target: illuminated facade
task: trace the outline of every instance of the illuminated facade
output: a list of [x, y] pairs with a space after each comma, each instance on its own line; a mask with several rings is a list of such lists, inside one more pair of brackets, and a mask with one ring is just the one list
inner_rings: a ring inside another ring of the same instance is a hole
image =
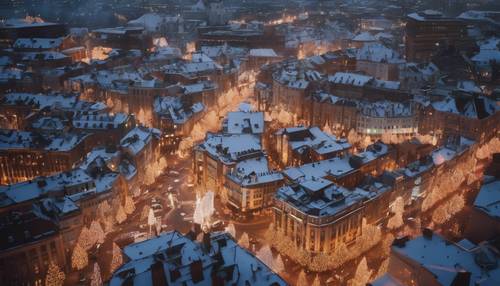
[[[353, 156], [345, 162], [341, 159], [323, 161], [283, 170], [287, 185], [277, 190], [275, 198], [273, 222], [275, 229], [293, 241], [297, 247], [311, 253], [332, 253], [339, 244], [352, 245], [363, 233], [364, 224], [376, 224], [388, 217], [391, 205], [397, 197], [402, 197], [406, 205], [415, 200], [420, 202], [432, 185], [432, 179], [453, 168], [465, 160], [476, 148], [472, 141], [461, 138], [443, 147], [436, 148], [424, 158], [393, 171], [395, 165], [393, 160], [397, 160], [395, 153], [391, 162], [386, 161], [387, 157], [382, 156], [365, 163], [368, 158], [374, 157], [366, 152]], [[435, 159], [444, 153], [449, 155], [443, 162]], [[362, 174], [358, 179], [350, 180], [345, 177], [356, 178], [357, 174]]]
[[3, 145], [0, 149], [0, 172], [1, 184], [11, 184], [31, 179], [35, 177], [50, 175], [71, 169], [82, 157], [85, 152], [86, 141], [90, 138], [85, 134], [67, 134], [63, 136], [50, 138], [43, 138], [41, 134], [28, 132], [12, 130], [1, 130], [0, 135]]
[[376, 137], [384, 134], [395, 135], [403, 135], [412, 136], [418, 133], [418, 114], [416, 111], [413, 103], [381, 102], [377, 102], [373, 103], [367, 103], [361, 104], [357, 122], [357, 133]]

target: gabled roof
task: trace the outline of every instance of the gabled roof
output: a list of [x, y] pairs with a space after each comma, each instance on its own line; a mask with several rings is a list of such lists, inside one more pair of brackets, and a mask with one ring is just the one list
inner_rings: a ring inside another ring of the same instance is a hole
[[357, 86], [363, 86], [367, 84], [374, 79], [372, 76], [362, 75], [363, 74], [350, 73], [342, 72], [338, 72], [333, 75], [330, 75], [328, 78], [329, 82], [337, 84], [341, 84]]

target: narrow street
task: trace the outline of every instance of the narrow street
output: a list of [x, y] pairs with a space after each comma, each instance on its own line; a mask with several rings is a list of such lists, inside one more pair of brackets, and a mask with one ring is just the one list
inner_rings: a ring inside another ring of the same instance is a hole
[[[196, 191], [194, 186], [191, 167], [192, 161], [192, 155], [188, 154], [182, 158], [175, 154], [173, 155], [165, 155], [167, 162], [167, 166], [151, 185], [143, 187], [139, 196], [135, 200], [135, 211], [122, 223], [116, 226], [114, 231], [108, 234], [104, 243], [93, 253], [89, 255], [89, 266], [80, 272], [73, 272], [68, 275], [68, 281], [72, 285], [77, 284], [86, 285], [91, 274], [93, 264], [98, 261], [104, 281], [109, 279], [111, 274], [110, 264], [112, 257], [112, 244], [116, 243], [121, 247], [135, 241], [134, 236], [145, 238], [155, 234], [147, 224], [147, 216], [143, 214], [149, 211], [153, 199], [158, 200], [162, 207], [161, 211], [157, 213], [157, 220], [161, 219], [160, 223], [162, 232], [175, 230], [185, 234], [191, 229], [196, 199]], [[237, 239], [245, 231], [256, 241], [260, 241], [272, 219], [268, 214], [257, 216], [250, 223], [236, 222], [222, 212], [223, 208], [216, 198], [216, 211], [212, 221], [222, 220], [225, 228], [229, 223], [233, 223], [237, 232]], [[249, 99], [251, 92], [248, 88], [231, 99], [223, 109], [223, 117], [228, 111], [236, 110], [241, 103]]]

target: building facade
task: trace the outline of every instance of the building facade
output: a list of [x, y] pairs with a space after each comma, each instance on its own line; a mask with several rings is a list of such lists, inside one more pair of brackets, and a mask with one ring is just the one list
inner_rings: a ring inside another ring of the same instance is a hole
[[427, 10], [422, 12], [409, 14], [406, 20], [406, 31], [405, 40], [406, 56], [407, 60], [419, 62], [428, 61], [441, 49], [445, 49], [454, 48], [460, 50], [467, 50], [473, 47], [473, 43], [469, 38], [467, 32], [467, 27], [466, 23], [459, 19], [445, 17], [439, 12], [431, 10]]

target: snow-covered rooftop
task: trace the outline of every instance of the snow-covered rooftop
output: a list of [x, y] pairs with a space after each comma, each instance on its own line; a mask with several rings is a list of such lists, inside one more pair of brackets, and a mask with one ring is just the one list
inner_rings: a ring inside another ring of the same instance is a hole
[[320, 80], [324, 76], [313, 68], [308, 61], [300, 61], [294, 60], [284, 63], [280, 63], [280, 67], [277, 71], [273, 73], [273, 79], [278, 82], [291, 88], [300, 89], [306, 89], [312, 81], [316, 81]]
[[319, 217], [331, 216], [332, 217], [340, 214], [354, 205], [359, 204], [370, 197], [368, 192], [360, 189], [350, 191], [343, 187], [337, 185], [330, 181], [319, 178], [312, 178], [303, 181], [297, 186], [285, 186], [278, 189], [275, 196], [276, 199], [284, 202], [303, 213], [309, 215]]
[[457, 84], [457, 89], [464, 92], [480, 94], [482, 93], [482, 90], [474, 81], [470, 80], [465, 80], [461, 81], [458, 81]]
[[144, 27], [133, 27], [131, 26], [127, 27], [123, 27], [121, 26], [119, 27], [100, 28], [98, 29], [92, 30], [93, 33], [106, 34], [124, 35], [130, 32], [142, 32], [144, 29]]
[[207, 55], [202, 52], [193, 52], [191, 55], [191, 62], [195, 63], [208, 62], [214, 62], [212, 58], [211, 58]]
[[404, 66], [404, 70], [406, 74], [401, 74], [400, 78], [406, 76], [411, 78], [413, 76], [422, 76], [425, 80], [429, 80], [439, 72], [439, 69], [435, 64], [431, 63], [426, 64], [422, 63], [419, 64], [415, 63], [409, 62]]
[[357, 35], [352, 38], [352, 41], [359, 42], [375, 42], [376, 40], [376, 39], [371, 33], [367, 32], [363, 32]]
[[42, 135], [36, 132], [14, 130], [0, 129], [0, 150], [23, 149], [35, 149], [56, 152], [66, 152], [70, 151], [82, 143], [84, 139], [89, 135], [87, 134], [66, 133], [59, 135]]
[[[83, 169], [77, 168], [72, 170], [45, 177], [38, 177], [34, 179], [6, 186], [0, 186], [0, 207], [32, 201], [34, 203], [41, 202], [45, 204], [48, 203], [56, 208], [61, 215], [77, 210], [79, 201], [90, 196], [110, 191], [119, 175], [118, 173], [111, 172], [100, 174], [97, 178], [93, 178]], [[68, 190], [72, 190], [69, 195]]]
[[283, 174], [292, 180], [297, 181], [309, 180], [313, 178], [324, 178], [328, 176], [339, 177], [347, 174], [353, 171], [354, 169], [349, 162], [349, 157], [345, 157], [341, 158], [335, 157], [337, 158], [333, 158], [312, 163], [305, 164], [297, 167], [290, 167], [284, 170]]
[[253, 134], [262, 134], [264, 131], [264, 112], [251, 112], [237, 111], [235, 112], [230, 112], [227, 114], [227, 118], [224, 123], [224, 128], [228, 134], [242, 134], [246, 133]]
[[452, 137], [442, 146], [433, 151], [431, 155], [432, 155], [433, 161], [435, 165], [439, 165], [443, 163], [452, 159], [474, 144], [474, 141], [464, 137], [458, 137], [456, 138]]
[[442, 112], [453, 113], [457, 114], [471, 118], [481, 119], [485, 118], [494, 114], [500, 110], [500, 106], [496, 104], [496, 102], [489, 98], [481, 96], [476, 97], [464, 98], [457, 98], [448, 96], [441, 100], [432, 102], [431, 104], [434, 109]]
[[104, 111], [107, 107], [103, 102], [89, 102], [84, 100], [80, 100], [78, 94], [69, 93], [65, 94], [61, 93], [36, 94], [30, 93], [8, 93], [3, 96], [0, 102], [0, 104], [21, 106], [19, 105], [29, 106], [35, 109], [42, 109], [47, 108], [72, 112], [81, 112], [85, 111], [92, 112]]
[[389, 151], [389, 147], [388, 145], [381, 142], [382, 141], [378, 141], [368, 146], [367, 147], [364, 151], [353, 155], [353, 157], [360, 159], [362, 164], [366, 164], [382, 156], [387, 155]]
[[105, 172], [120, 173], [126, 180], [130, 180], [136, 175], [137, 171], [136, 166], [130, 160], [127, 156], [123, 156], [122, 152], [117, 149], [113, 148], [105, 147], [96, 147], [89, 151], [83, 159], [77, 166], [79, 168], [88, 172], [92, 172], [94, 170], [105, 170]]
[[385, 89], [389, 89], [396, 90], [400, 89], [401, 84], [400, 83], [399, 81], [391, 81], [376, 79], [374, 79], [373, 83], [372, 81], [373, 86], [378, 88]]
[[348, 154], [347, 156], [337, 157], [315, 162], [306, 164], [296, 167], [290, 167], [283, 170], [283, 174], [291, 180], [296, 182], [300, 182], [317, 178], [325, 178], [330, 177], [337, 178], [342, 177], [352, 172], [363, 165], [368, 163], [389, 153], [389, 146], [379, 141], [378, 141], [373, 144], [369, 145], [364, 152], [353, 154]]
[[498, 179], [490, 178], [486, 177], [484, 182], [474, 202], [474, 206], [487, 214], [493, 218], [500, 219], [500, 180]]
[[185, 94], [190, 94], [197, 93], [210, 90], [213, 90], [217, 88], [217, 84], [212, 81], [201, 81], [196, 83], [183, 85]]
[[111, 129], [119, 127], [127, 121], [130, 117], [128, 114], [122, 113], [111, 114], [105, 113], [90, 114], [86, 113], [78, 113], [73, 116], [72, 124], [75, 128], [84, 129]]
[[480, 41], [478, 41], [477, 44], [482, 52], [483, 49], [484, 50], [499, 50], [500, 48], [500, 38], [498, 37], [493, 37]]
[[329, 83], [330, 82], [337, 84], [341, 84], [357, 86], [363, 86], [367, 84], [374, 79], [373, 77], [365, 75], [353, 73], [339, 72], [338, 72], [333, 75], [328, 76]]
[[34, 49], [38, 50], [43, 49], [49, 50], [47, 49], [55, 49], [62, 45], [63, 39], [64, 38], [18, 38], [14, 43], [13, 47], [16, 49]]
[[357, 57], [356, 55], [358, 61], [366, 61], [382, 63], [390, 63], [399, 64], [404, 62], [400, 55], [395, 51], [379, 43], [370, 43], [365, 45], [357, 51]]
[[97, 147], [88, 152], [87, 154], [80, 164], [77, 166], [82, 169], [87, 170], [91, 164], [95, 163], [102, 164], [106, 164], [106, 162], [110, 161], [114, 158], [116, 158], [119, 156], [119, 152], [116, 150], [109, 150], [104, 147]]
[[256, 285], [288, 285], [285, 281], [248, 251], [240, 247], [229, 234], [220, 232], [208, 234], [209, 238], [206, 244], [198, 242], [176, 232], [161, 233], [158, 237], [124, 247], [123, 253], [131, 259], [115, 271], [110, 281], [110, 286], [123, 285], [124, 281], [130, 281], [131, 285], [154, 285], [153, 279], [160, 279], [169, 285], [221, 285], [226, 283], [237, 286]]
[[480, 51], [471, 58], [471, 60], [477, 64], [482, 65], [488, 65], [492, 63], [493, 62], [499, 63], [500, 61], [500, 50], [481, 49]]
[[408, 18], [418, 21], [431, 21], [451, 19], [449, 18], [445, 18], [441, 12], [434, 10], [429, 10], [431, 9], [427, 10], [426, 10], [419, 12], [412, 13], [408, 15]]
[[167, 96], [165, 97], [157, 97], [154, 102], [154, 111], [159, 115], [165, 118], [171, 119], [173, 123], [178, 124], [183, 124], [189, 120], [194, 115], [205, 110], [204, 106], [201, 102], [197, 102], [191, 105], [185, 105], [180, 97]]
[[279, 57], [273, 49], [268, 49], [260, 48], [258, 49], [251, 49], [249, 52], [249, 56], [256, 57]]
[[190, 76], [193, 76], [221, 71], [222, 71], [223, 67], [210, 59], [210, 61], [190, 62], [180, 62], [164, 66], [165, 73], [170, 74], [182, 74]]
[[93, 180], [84, 170], [74, 169], [74, 170], [47, 177], [39, 177], [32, 180], [19, 183], [7, 186], [0, 187], [0, 193], [5, 193], [8, 198], [12, 200], [13, 203], [19, 203], [36, 199], [51, 192], [63, 191], [64, 187], [68, 185], [87, 184], [91, 185]]
[[259, 156], [261, 157], [252, 158], [248, 159], [238, 162], [234, 168], [234, 171], [227, 174], [228, 178], [229, 178], [244, 187], [266, 183], [278, 181], [282, 180], [283, 178], [282, 174], [278, 172], [269, 170], [268, 162], [266, 156]]
[[13, 67], [5, 68], [7, 67], [3, 67], [1, 68], [0, 69], [0, 82], [5, 83], [6, 83], [11, 80], [19, 80], [25, 77], [27, 74], [21, 69]]
[[62, 53], [53, 51], [45, 51], [41, 52], [27, 52], [22, 54], [22, 61], [39, 61], [41, 60], [46, 61], [59, 60], [67, 58], [69, 59], [69, 56], [66, 55]]
[[213, 157], [224, 163], [233, 163], [244, 159], [262, 155], [262, 149], [259, 137], [252, 134], [219, 134], [207, 133], [205, 141], [197, 147], [204, 149]]
[[75, 77], [69, 79], [70, 82], [80, 82], [86, 84], [97, 84], [103, 88], [115, 90], [127, 90], [130, 85], [145, 87], [154, 87], [162, 83], [158, 80], [153, 78], [151, 79], [146, 79], [145, 77], [146, 71], [142, 70], [137, 70], [121, 70], [117, 71], [111, 70], [99, 70], [95, 71]]
[[441, 285], [453, 285], [453, 282], [459, 272], [465, 271], [470, 272], [470, 283], [473, 285], [500, 285], [500, 268], [496, 267], [490, 269], [480, 263], [493, 263], [496, 265], [500, 262], [498, 258], [488, 246], [484, 244], [472, 249], [465, 249], [459, 245], [450, 242], [446, 240], [438, 234], [433, 234], [432, 237], [421, 236], [408, 241], [402, 247], [393, 246], [392, 251], [404, 257], [413, 261], [433, 274], [437, 282]]
[[216, 46], [202, 46], [201, 48], [201, 52], [213, 59], [215, 59], [223, 55], [231, 58], [232, 57], [242, 57], [246, 55], [248, 51], [247, 49], [239, 47], [235, 47], [227, 45], [220, 45]]
[[444, 145], [437, 148], [431, 152], [430, 156], [422, 158], [421, 160], [410, 163], [404, 168], [395, 171], [401, 174], [408, 177], [416, 177], [427, 171], [432, 169], [432, 168], [452, 159], [463, 152], [467, 148], [475, 142], [463, 137], [460, 137], [453, 140]]
[[309, 149], [321, 155], [333, 153], [349, 149], [351, 146], [345, 138], [338, 139], [333, 135], [325, 133], [317, 127], [306, 128], [304, 127], [298, 127], [294, 128], [285, 128], [277, 131], [277, 135], [287, 134], [289, 143], [292, 150], [302, 153]]
[[59, 24], [49, 22], [45, 22], [42, 18], [38, 17], [35, 17], [27, 16], [24, 18], [13, 18], [7, 19], [4, 21], [0, 21], [0, 27], [15, 28], [35, 27], [46, 26], [58, 25]]
[[379, 117], [383, 118], [388, 117], [409, 117], [414, 115], [414, 110], [412, 105], [410, 102], [400, 103], [402, 102], [384, 101], [379, 101], [377, 102], [361, 102], [358, 106], [361, 113], [366, 116], [375, 117]]
[[175, 59], [179, 59], [183, 56], [179, 48], [171, 47], [160, 47], [155, 50], [150, 54], [148, 59], [151, 61], [168, 60]]
[[38, 130], [57, 130], [62, 131], [66, 126], [65, 122], [59, 118], [57, 117], [51, 117], [45, 116], [39, 118], [32, 122], [31, 127], [32, 127]]
[[143, 151], [154, 138], [160, 136], [160, 132], [158, 129], [150, 128], [142, 126], [137, 126], [124, 136], [120, 141], [120, 145], [128, 150], [131, 154], [136, 155]]
[[155, 13], [147, 13], [136, 19], [130, 20], [127, 24], [128, 26], [135, 27], [140, 27], [144, 28], [148, 32], [156, 32], [160, 31], [166, 27], [166, 25], [179, 22], [182, 19], [178, 16]]
[[0, 56], [0, 65], [1, 67], [6, 66], [12, 64], [12, 58], [9, 56]]
[[499, 11], [495, 11], [489, 10], [491, 11], [479, 10], [470, 10], [462, 13], [456, 18], [460, 19], [465, 20], [479, 21], [477, 20], [483, 21], [499, 26], [500, 24], [499, 15], [500, 17], [500, 13]]

